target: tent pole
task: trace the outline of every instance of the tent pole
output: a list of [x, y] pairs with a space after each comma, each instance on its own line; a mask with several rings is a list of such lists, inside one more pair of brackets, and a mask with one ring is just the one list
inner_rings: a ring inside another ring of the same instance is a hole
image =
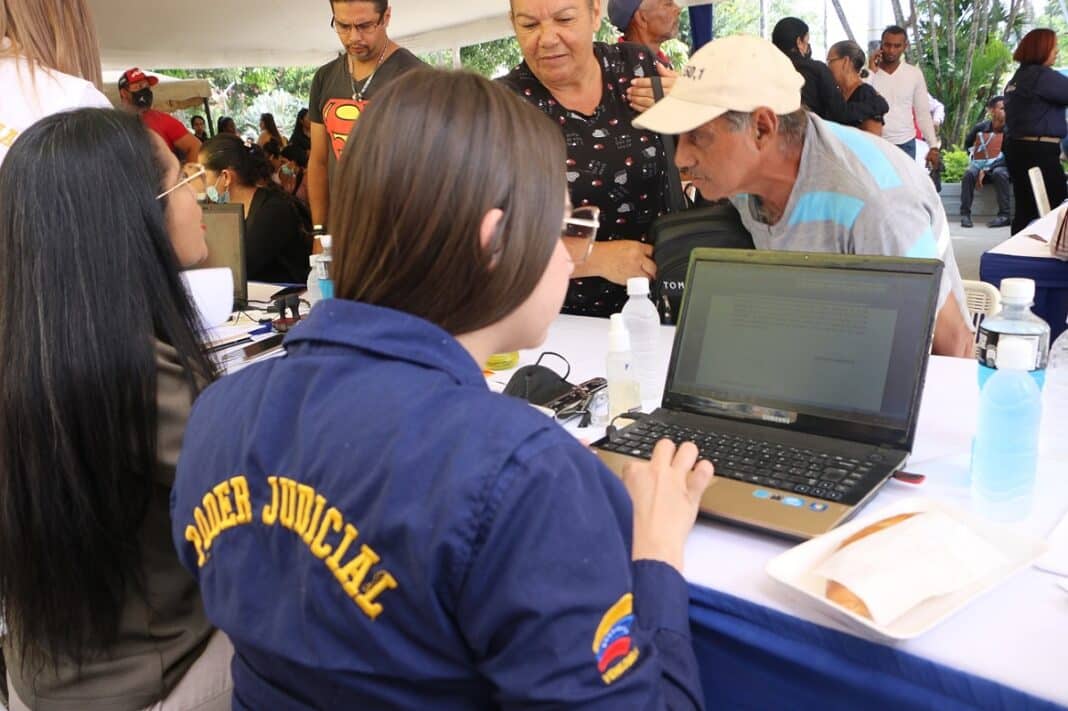
[[214, 127], [215, 125], [211, 113], [208, 99], [204, 97], [203, 103], [206, 116], [207, 129], [210, 137], [214, 137], [215, 133]]
[[689, 9], [692, 31], [693, 51], [697, 50], [705, 44], [709, 42], [715, 37], [714, 22], [714, 7], [711, 3], [706, 5], [691, 5]]

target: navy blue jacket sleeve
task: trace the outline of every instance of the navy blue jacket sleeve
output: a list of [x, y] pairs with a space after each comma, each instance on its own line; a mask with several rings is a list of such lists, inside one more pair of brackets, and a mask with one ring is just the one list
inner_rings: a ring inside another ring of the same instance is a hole
[[1034, 88], [1036, 94], [1050, 103], [1063, 106], [1068, 106], [1068, 77], [1053, 69], [1044, 67], [1040, 72]]
[[630, 562], [631, 507], [623, 485], [590, 453], [569, 437], [558, 432], [542, 432], [521, 445], [488, 491], [475, 542], [459, 590], [455, 615], [481, 671], [496, 687], [496, 703], [507, 709], [558, 706], [588, 709], [690, 709], [703, 707], [700, 683], [689, 633], [688, 596], [684, 578], [670, 566], [655, 561]]

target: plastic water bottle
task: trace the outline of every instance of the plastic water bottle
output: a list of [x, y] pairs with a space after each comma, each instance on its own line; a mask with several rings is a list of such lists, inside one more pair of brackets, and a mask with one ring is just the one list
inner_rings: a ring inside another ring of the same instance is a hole
[[319, 259], [319, 255], [313, 253], [309, 258], [310, 269], [307, 281], [306, 290], [304, 298], [308, 301], [310, 307], [319, 301], [322, 300], [322, 294], [319, 283], [318, 263]]
[[629, 338], [622, 313], [612, 314], [610, 319], [609, 344], [606, 365], [610, 423], [617, 415], [641, 407], [640, 388], [632, 367], [632, 357]]
[[657, 372], [658, 345], [660, 333], [660, 318], [655, 305], [649, 297], [649, 280], [643, 277], [634, 277], [627, 280], [628, 300], [621, 311], [629, 335], [635, 376], [639, 383], [641, 399], [645, 401], [655, 400], [663, 383], [658, 381]]
[[330, 273], [332, 264], [331, 248], [332, 244], [332, 237], [328, 234], [324, 234], [317, 237], [320, 240], [323, 250], [317, 257], [316, 268], [320, 293], [322, 299], [334, 298], [334, 287]]
[[1005, 335], [999, 340], [998, 367], [981, 390], [978, 427], [972, 449], [971, 486], [974, 507], [982, 515], [995, 520], [1013, 521], [1023, 519], [1030, 511], [1038, 457], [1038, 441], [1042, 404], [1042, 393], [1028, 370], [1033, 364], [1033, 343], [1026, 337]]
[[983, 388], [993, 372], [999, 367], [1000, 357], [999, 342], [1003, 335], [1019, 337], [1031, 346], [1030, 365], [1028, 369], [1041, 390], [1044, 384], [1049, 345], [1050, 328], [1046, 322], [1031, 312], [1035, 289], [1034, 281], [1026, 278], [1008, 278], [1001, 281], [1002, 310], [982, 321], [979, 331], [979, 388]]

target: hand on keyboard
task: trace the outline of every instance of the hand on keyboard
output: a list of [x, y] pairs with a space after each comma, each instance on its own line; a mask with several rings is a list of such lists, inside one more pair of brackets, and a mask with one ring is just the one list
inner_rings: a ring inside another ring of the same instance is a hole
[[623, 470], [623, 480], [633, 502], [633, 537], [632, 556], [634, 560], [650, 559], [665, 562], [682, 572], [685, 541], [695, 522], [701, 497], [713, 477], [713, 465], [705, 459], [698, 462], [698, 449], [693, 443], [687, 442], [678, 447], [670, 440], [662, 439], [654, 446], [650, 461], [628, 463]]

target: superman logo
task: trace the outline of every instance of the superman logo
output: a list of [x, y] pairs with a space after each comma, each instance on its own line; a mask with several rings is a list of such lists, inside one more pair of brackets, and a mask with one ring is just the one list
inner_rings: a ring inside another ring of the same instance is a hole
[[324, 125], [327, 131], [336, 158], [340, 159], [343, 150], [358, 118], [366, 108], [368, 102], [349, 99], [335, 98], [327, 101], [323, 108]]

